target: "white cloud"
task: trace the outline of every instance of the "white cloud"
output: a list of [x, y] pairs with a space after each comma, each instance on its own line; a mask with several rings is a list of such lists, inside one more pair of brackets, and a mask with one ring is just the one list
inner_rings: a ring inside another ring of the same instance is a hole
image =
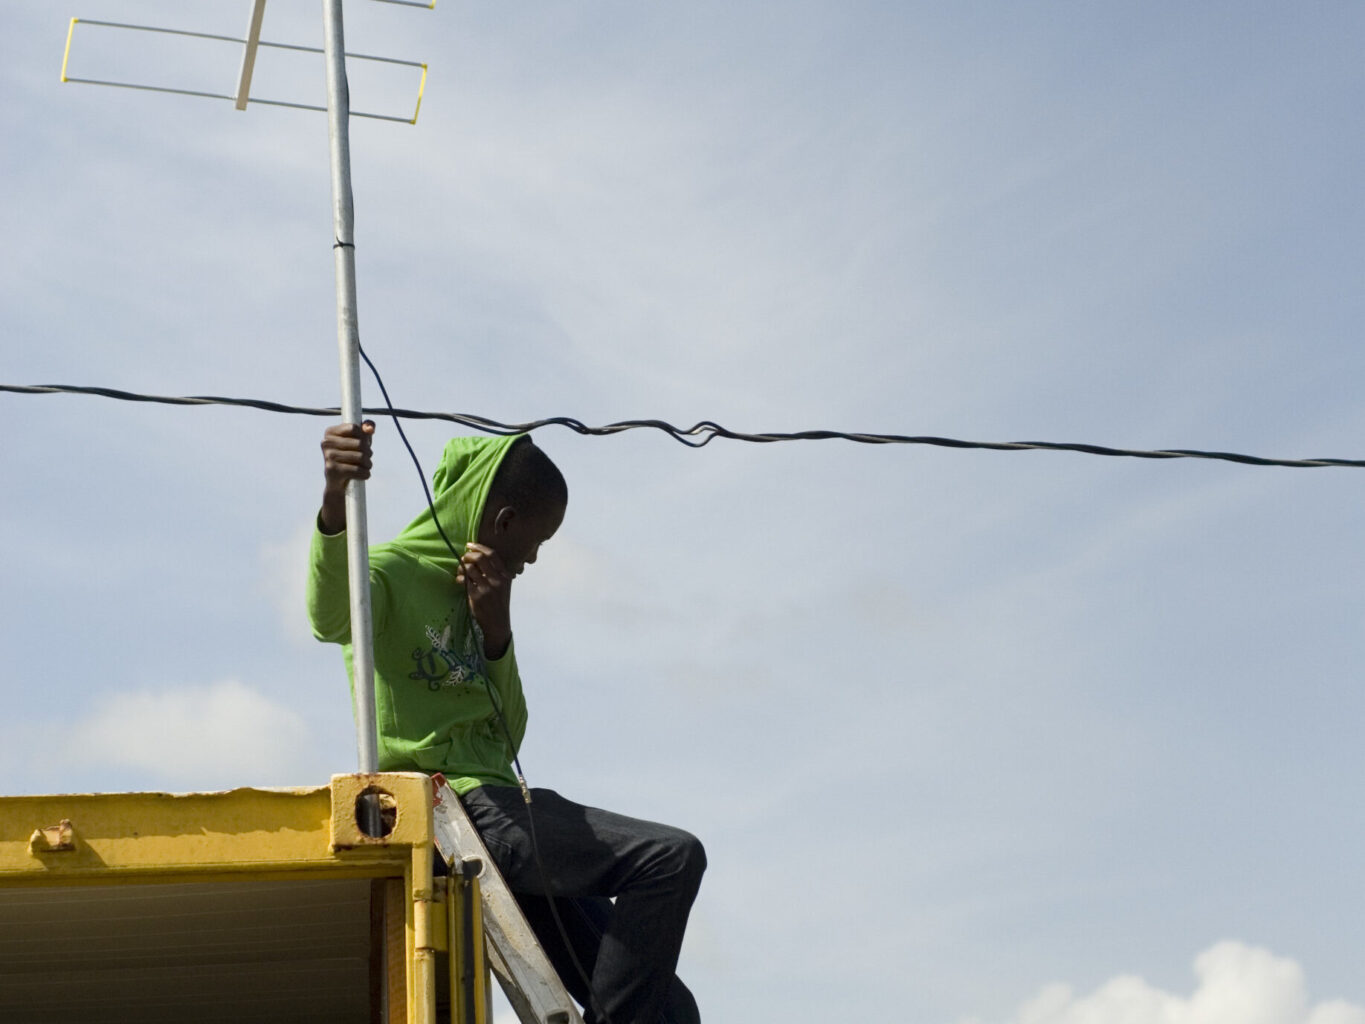
[[73, 728], [73, 746], [89, 765], [145, 773], [151, 783], [178, 789], [208, 789], [247, 785], [287, 785], [326, 775], [313, 764], [314, 744], [310, 729], [301, 716], [263, 694], [233, 679], [205, 685], [117, 693], [104, 700], [91, 715]]
[[1010, 1024], [1365, 1024], [1365, 1008], [1342, 1001], [1327, 1001], [1310, 1008], [1303, 970], [1297, 962], [1266, 950], [1230, 940], [1217, 943], [1194, 959], [1197, 988], [1188, 998], [1162, 991], [1138, 976], [1124, 975], [1113, 978], [1088, 995], [1077, 996], [1067, 984], [1049, 984], [1021, 1006]]

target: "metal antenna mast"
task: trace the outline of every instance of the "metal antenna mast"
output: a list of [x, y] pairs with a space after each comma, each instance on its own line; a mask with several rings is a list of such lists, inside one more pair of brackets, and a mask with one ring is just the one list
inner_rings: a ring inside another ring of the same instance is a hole
[[[360, 380], [359, 337], [356, 299], [353, 196], [351, 183], [349, 129], [350, 108], [345, 56], [342, 0], [323, 0], [324, 40], [333, 213], [338, 342], [339, 347], [343, 419], [352, 424], [360, 424], [363, 417]], [[369, 580], [368, 536], [364, 481], [352, 480], [346, 490], [346, 511], [353, 675], [359, 770], [364, 774], [378, 771], [377, 729], [376, 724], [372, 616]]]

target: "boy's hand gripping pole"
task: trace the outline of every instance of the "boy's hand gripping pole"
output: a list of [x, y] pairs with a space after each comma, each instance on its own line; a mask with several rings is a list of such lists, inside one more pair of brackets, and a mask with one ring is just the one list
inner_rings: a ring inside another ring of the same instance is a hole
[[[342, 0], [323, 0], [324, 34], [334, 232], [334, 252], [343, 416], [348, 423], [360, 424], [363, 416], [360, 388], [359, 336], [356, 303], [353, 200], [350, 170], [349, 124], [350, 112], [345, 60]], [[346, 488], [346, 507], [353, 676], [359, 771], [368, 774], [378, 771], [374, 683], [373, 631], [370, 595], [366, 511], [364, 481], [352, 480]]]

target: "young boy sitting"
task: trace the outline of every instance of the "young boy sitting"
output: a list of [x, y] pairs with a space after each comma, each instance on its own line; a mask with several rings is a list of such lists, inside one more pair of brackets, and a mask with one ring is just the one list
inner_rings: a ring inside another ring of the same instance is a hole
[[[706, 863], [701, 843], [685, 831], [573, 803], [551, 790], [532, 789], [531, 819], [511, 765], [526, 731], [527, 709], [517, 668], [510, 614], [511, 585], [560, 527], [567, 504], [567, 486], [558, 469], [528, 436], [454, 439], [447, 444], [433, 480], [434, 510], [426, 509], [391, 542], [371, 547], [370, 560], [379, 769], [441, 773], [447, 777], [570, 992], [584, 1006], [586, 1024], [698, 1024], [696, 1001], [674, 973], [687, 921]], [[328, 427], [323, 439], [325, 486], [311, 549], [307, 607], [316, 638], [342, 644], [349, 674], [351, 657], [344, 491], [349, 480], [369, 478], [374, 423]], [[591, 988], [586, 988], [554, 922], [546, 897], [551, 895]], [[533, 826], [546, 876], [537, 867], [529, 826]]]

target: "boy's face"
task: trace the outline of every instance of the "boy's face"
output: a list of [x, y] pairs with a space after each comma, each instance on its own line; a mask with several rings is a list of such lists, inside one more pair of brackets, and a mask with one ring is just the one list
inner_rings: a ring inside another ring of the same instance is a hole
[[514, 575], [520, 575], [526, 565], [536, 562], [540, 546], [556, 533], [563, 520], [566, 510], [564, 505], [525, 513], [511, 506], [504, 506], [486, 523], [479, 541], [491, 548], [498, 554], [507, 570]]

